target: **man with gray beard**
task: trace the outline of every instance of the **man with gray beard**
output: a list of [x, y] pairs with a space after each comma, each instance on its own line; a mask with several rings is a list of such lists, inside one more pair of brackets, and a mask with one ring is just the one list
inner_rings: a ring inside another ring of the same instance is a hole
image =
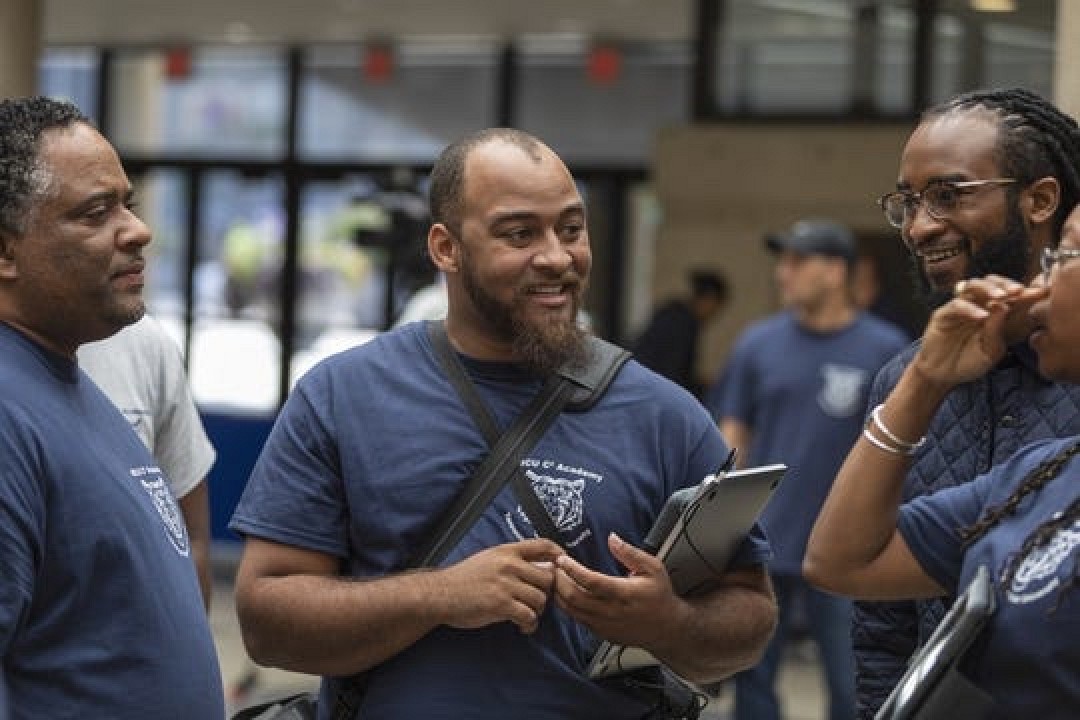
[[[414, 322], [323, 362], [297, 383], [266, 445], [231, 523], [246, 539], [236, 590], [238, 613], [249, 652], [257, 662], [323, 676], [319, 715], [327, 718], [349, 676], [364, 673], [362, 699], [348, 716], [370, 718], [643, 718], [654, 709], [626, 683], [593, 681], [585, 671], [599, 638], [645, 649], [690, 681], [712, 682], [747, 666], [757, 659], [775, 622], [775, 606], [763, 567], [769, 547], [758, 529], [744, 543], [735, 562], [705, 592], [678, 597], [660, 560], [639, 548], [670, 493], [698, 483], [722, 464], [729, 450], [703, 407], [681, 388], [632, 361], [623, 366], [603, 396], [586, 410], [561, 412], [520, 463], [556, 527], [560, 543], [538, 535], [511, 488], [503, 488], [438, 568], [405, 572], [412, 557], [490, 449], [437, 359], [428, 324]], [[509, 426], [557, 370], [585, 362], [587, 337], [575, 321], [589, 277], [591, 258], [584, 204], [569, 170], [549, 147], [520, 130], [492, 129], [466, 137], [445, 149], [432, 170], [428, 251], [447, 281], [448, 312], [442, 329], [499, 427]]]

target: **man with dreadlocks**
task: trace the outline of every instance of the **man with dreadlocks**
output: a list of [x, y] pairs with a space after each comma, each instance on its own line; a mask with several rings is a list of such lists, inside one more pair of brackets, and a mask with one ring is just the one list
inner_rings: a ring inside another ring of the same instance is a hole
[[[883, 404], [873, 409], [870, 420], [837, 477], [813, 531], [804, 562], [804, 573], [811, 582], [836, 593], [871, 599], [948, 596], [969, 584], [980, 566], [987, 566], [995, 586], [996, 610], [964, 660], [965, 675], [996, 701], [989, 718], [1074, 718], [1080, 703], [1080, 584], [1076, 583], [1080, 546], [1080, 436], [1033, 442], [974, 480], [900, 505], [902, 487], [914, 455], [953, 389], [985, 375], [1007, 355], [1010, 316], [1027, 315], [1036, 329], [1030, 337], [1043, 376], [1080, 384], [1080, 261], [1080, 209], [1079, 205], [1067, 219], [1061, 244], [1042, 252], [1042, 272], [1030, 287], [998, 275], [957, 282], [953, 299], [933, 313], [920, 348]], [[1038, 213], [1054, 212], [1048, 203]]]
[[[1031, 91], [1012, 89], [964, 94], [927, 111], [904, 147], [896, 190], [880, 199], [888, 222], [899, 229], [910, 254], [919, 292], [932, 305], [942, 305], [958, 281], [994, 273], [1022, 283], [1032, 280], [1038, 272], [1040, 252], [1060, 235], [1067, 212], [1080, 200], [1080, 134], [1077, 122]], [[926, 442], [914, 450], [901, 492], [904, 501], [970, 480], [1006, 459], [1024, 444], [1044, 438], [1069, 436], [1080, 432], [1080, 390], [1053, 383], [1040, 374], [1027, 340], [1033, 321], [1022, 311], [1009, 313], [1005, 321], [1005, 350], [996, 364], [952, 389], [933, 417], [926, 432]], [[901, 677], [919, 642], [925, 641], [943, 616], [949, 601], [937, 598], [903, 603], [856, 603], [853, 638], [856, 660], [857, 714], [860, 720], [872, 717]], [[877, 407], [897, 383], [919, 348], [918, 342], [880, 370], [867, 407]]]

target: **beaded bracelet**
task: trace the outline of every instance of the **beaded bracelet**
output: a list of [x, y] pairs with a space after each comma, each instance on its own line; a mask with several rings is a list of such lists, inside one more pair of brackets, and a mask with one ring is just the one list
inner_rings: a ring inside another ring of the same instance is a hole
[[866, 425], [862, 432], [863, 437], [873, 446], [887, 453], [900, 456], [909, 457], [913, 455], [915, 451], [903, 449], [889, 445], [876, 437], [870, 431], [869, 425]]
[[926, 442], [926, 436], [921, 437], [915, 442], [909, 442], [901, 439], [886, 427], [880, 416], [884, 403], [877, 405], [871, 412], [872, 421], [876, 429], [890, 441], [899, 449], [903, 451], [910, 456]]

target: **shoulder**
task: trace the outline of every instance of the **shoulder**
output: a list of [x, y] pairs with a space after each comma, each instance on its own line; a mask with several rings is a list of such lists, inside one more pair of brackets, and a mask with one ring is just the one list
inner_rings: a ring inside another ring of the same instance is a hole
[[622, 412], [633, 406], [635, 417], [653, 416], [661, 422], [669, 421], [677, 417], [703, 418], [712, 426], [713, 421], [701, 403], [687, 390], [668, 378], [653, 371], [631, 358], [622, 368], [601, 400], [604, 407], [618, 409]]
[[145, 314], [140, 320], [123, 328], [113, 335], [98, 341], [81, 346], [77, 352], [81, 360], [86, 358], [107, 356], [113, 361], [119, 357], [132, 357], [141, 359], [179, 357], [180, 351], [178, 344], [166, 331], [159, 321]]
[[666, 302], [659, 307], [656, 313], [656, 318], [661, 319], [665, 319], [680, 318], [692, 315], [692, 312], [686, 303], [678, 299], [674, 299]]
[[1005, 468], [1019, 469], [1024, 468], [1033, 468], [1043, 463], [1057, 458], [1076, 446], [1080, 446], [1080, 435], [1062, 438], [1049, 438], [1032, 442], [1020, 448], [1001, 466]]
[[1078, 462], [1074, 459], [1080, 452], [1080, 437], [1075, 436], [1064, 438], [1053, 438], [1036, 441], [1023, 446], [1006, 460], [994, 466], [977, 480], [991, 503], [1006, 499], [1037, 470], [1056, 467], [1055, 475], [1061, 472], [1061, 462], [1068, 464]]
[[776, 313], [756, 321], [745, 328], [736, 339], [736, 347], [748, 350], [762, 347], [795, 333], [797, 329], [794, 317], [787, 311]]
[[426, 334], [424, 322], [414, 322], [376, 335], [370, 339], [331, 354], [316, 363], [302, 375], [297, 384], [298, 389], [309, 391], [317, 387], [355, 381], [365, 376], [383, 372], [391, 372], [395, 374], [405, 376], [414, 368], [429, 344]]

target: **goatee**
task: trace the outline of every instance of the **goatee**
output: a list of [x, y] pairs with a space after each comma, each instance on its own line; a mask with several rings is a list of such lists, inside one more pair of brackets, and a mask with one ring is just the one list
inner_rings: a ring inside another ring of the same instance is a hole
[[585, 362], [585, 346], [586, 332], [579, 327], [574, 320], [546, 323], [530, 323], [519, 316], [520, 322], [515, 322], [515, 334], [513, 342], [514, 353], [520, 364], [531, 374], [541, 377], [546, 377], [556, 372], [561, 368], [581, 368]]
[[502, 303], [484, 288], [474, 273], [466, 253], [462, 274], [463, 285], [473, 304], [490, 325], [491, 330], [503, 340], [511, 344], [516, 361], [530, 374], [540, 377], [547, 377], [562, 368], [582, 367], [586, 359], [586, 331], [577, 325], [576, 319], [583, 292], [583, 282], [573, 282], [573, 312], [570, 318], [544, 318], [540, 320], [531, 320], [526, 311], [527, 296], [519, 291], [509, 305]]

